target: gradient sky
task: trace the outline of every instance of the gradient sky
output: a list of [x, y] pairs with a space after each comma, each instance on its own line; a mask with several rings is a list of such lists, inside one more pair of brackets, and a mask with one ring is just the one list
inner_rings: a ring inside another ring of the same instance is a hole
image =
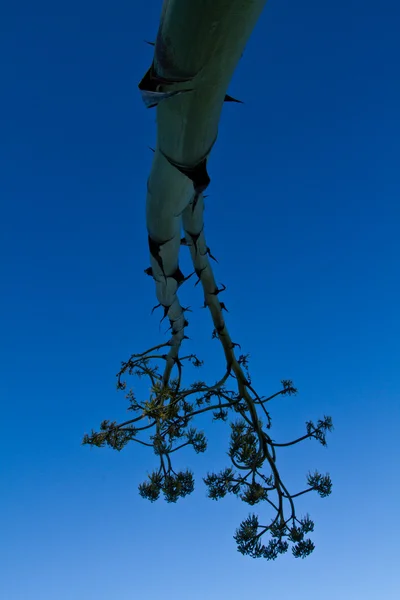
[[[399, 158], [400, 154], [399, 5], [393, 0], [336, 2], [271, 0], [258, 23], [228, 90], [246, 103], [224, 105], [218, 140], [209, 163], [211, 182], [206, 207], [206, 232], [211, 250], [218, 259], [217, 280], [228, 286], [224, 296], [232, 338], [251, 354], [252, 379], [260, 394], [278, 391], [281, 379], [292, 378], [300, 394], [272, 404], [273, 438], [284, 442], [303, 433], [305, 420], [332, 415], [335, 427], [325, 450], [315, 441], [280, 452], [280, 465], [291, 490], [301, 489], [308, 469], [331, 473], [334, 493], [326, 500], [313, 493], [300, 498], [299, 513], [309, 512], [315, 522], [315, 551], [307, 560], [296, 560], [288, 553], [273, 563], [239, 555], [232, 535], [249, 512], [267, 513], [263, 504], [254, 510], [236, 498], [209, 501], [201, 476], [227, 466], [227, 425], [203, 420], [210, 444], [206, 455], [184, 454], [177, 462], [194, 470], [197, 484], [194, 494], [172, 505], [160, 500], [153, 505], [139, 496], [136, 487], [157, 464], [152, 452], [133, 443], [120, 453], [80, 446], [83, 434], [106, 418], [125, 420], [126, 400], [115, 391], [115, 375], [122, 359], [168, 338], [157, 314], [149, 315], [155, 300], [153, 282], [142, 272], [149, 264], [144, 214], [146, 186], [155, 138], [155, 112], [144, 107], [136, 86], [152, 60], [152, 48], [142, 41], [155, 39], [162, 2], [16, 1], [0, 8], [0, 74], [2, 86], [0, 119], [1, 281], [1, 360], [0, 395], [2, 399], [0, 597], [5, 600], [167, 599], [182, 600], [266, 598], [394, 600], [400, 596], [398, 561], [399, 519], [400, 318]], [[202, 376], [212, 383], [221, 373], [224, 363], [199, 291], [190, 281], [182, 287], [182, 303], [191, 305], [188, 349], [207, 361]], [[187, 257], [182, 262], [184, 272], [190, 270]]]

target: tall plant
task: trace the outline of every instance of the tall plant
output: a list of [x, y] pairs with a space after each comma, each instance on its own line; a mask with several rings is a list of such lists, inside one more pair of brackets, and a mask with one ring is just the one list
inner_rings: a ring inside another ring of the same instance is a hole
[[[252, 385], [248, 369], [248, 356], [236, 352], [237, 345], [231, 339], [223, 313], [225, 306], [219, 297], [225, 288], [217, 286], [210, 261], [213, 257], [207, 244], [204, 229], [204, 193], [210, 182], [207, 167], [208, 158], [217, 138], [219, 120], [224, 101], [236, 101], [226, 93], [229, 82], [247, 42], [267, 0], [164, 0], [152, 64], [138, 85], [147, 108], [157, 107], [157, 141], [147, 188], [146, 217], [151, 266], [145, 272], [154, 279], [158, 304], [170, 324], [171, 336], [169, 341], [132, 356], [124, 362], [118, 375], [117, 388], [127, 391], [125, 377], [131, 374], [148, 377], [151, 384], [150, 398], [140, 402], [131, 389], [126, 394], [134, 417], [122, 423], [103, 421], [99, 431], [84, 436], [83, 443], [95, 446], [107, 445], [120, 451], [130, 440], [151, 447], [159, 458], [159, 466], [139, 488], [141, 497], [154, 501], [162, 494], [169, 503], [194, 491], [194, 479], [191, 470], [175, 472], [170, 455], [183, 447], [190, 446], [198, 453], [207, 450], [206, 436], [192, 425], [198, 414], [212, 411], [213, 419], [225, 421], [232, 416], [229, 452], [231, 465], [218, 473], [208, 473], [204, 479], [211, 499], [219, 499], [231, 492], [250, 505], [266, 502], [272, 509], [272, 516], [266, 525], [260, 525], [257, 515], [252, 514], [241, 523], [234, 536], [240, 553], [273, 560], [291, 546], [294, 557], [306, 557], [315, 547], [307, 535], [315, 527], [310, 516], [297, 516], [294, 499], [298, 496], [314, 490], [323, 498], [331, 493], [331, 477], [316, 472], [307, 476], [307, 488], [297, 493], [290, 493], [278, 470], [276, 449], [313, 438], [326, 446], [326, 433], [332, 429], [332, 419], [326, 416], [315, 423], [307, 422], [305, 435], [287, 443], [276, 443], [270, 436], [271, 419], [265, 404], [280, 395], [291, 395], [297, 392], [291, 381], [283, 379], [281, 389], [271, 396], [260, 396]], [[199, 380], [184, 388], [181, 370], [188, 361], [198, 368], [203, 364], [196, 355], [180, 355], [188, 322], [186, 316], [187, 309], [180, 304], [178, 291], [186, 279], [179, 267], [180, 246], [189, 247], [195, 275], [204, 292], [204, 305], [209, 309], [214, 326], [213, 335], [221, 344], [226, 360], [226, 371], [218, 382], [211, 386]], [[163, 370], [153, 361], [163, 361]], [[270, 540], [264, 544], [266, 532], [270, 534]]]

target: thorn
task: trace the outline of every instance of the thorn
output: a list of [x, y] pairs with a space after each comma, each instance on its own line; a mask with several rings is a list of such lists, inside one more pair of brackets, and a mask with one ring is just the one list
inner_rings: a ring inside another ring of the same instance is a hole
[[[153, 64], [152, 64], [140, 81], [138, 87], [141, 93], [143, 102], [144, 102], [147, 108], [154, 108], [161, 102], [177, 95], [189, 92], [194, 90], [179, 90], [160, 92], [158, 87], [167, 83], [175, 83], [173, 82], [164, 80], [156, 75]], [[186, 82], [191, 81], [191, 78], [179, 81], [181, 82]]]
[[235, 347], [239, 347], [241, 350], [241, 345], [238, 343], [232, 342], [231, 349], [233, 349]]
[[160, 254], [161, 247], [173, 239], [173, 238], [168, 239], [162, 242], [158, 242], [154, 240], [148, 234], [148, 239], [149, 249], [152, 256], [159, 266], [166, 281], [166, 277], [163, 264], [162, 258]]
[[186, 231], [186, 235], [188, 235], [191, 239], [195, 249], [196, 253], [197, 253], [198, 250], [197, 245], [199, 238], [200, 237], [202, 232], [203, 232], [203, 226], [199, 233], [192, 233], [188, 231]]
[[149, 276], [152, 276], [153, 274], [152, 267], [148, 267], [148, 268], [143, 271]]
[[169, 308], [171, 307], [167, 306], [163, 306], [164, 310], [164, 316], [161, 318], [160, 323], [160, 325], [167, 316], [168, 316]]
[[151, 313], [152, 315], [154, 311], [161, 306], [161, 303], [158, 303], [160, 304], [154, 306], [151, 311]]
[[220, 326], [216, 328], [215, 327], [212, 333], [212, 337], [213, 339], [223, 334], [223, 331], [225, 327], [224, 323], [223, 325]]
[[149, 146], [147, 147], [154, 153], [155, 153], [155, 149]]
[[175, 363], [176, 364], [182, 367], [182, 363], [180, 359], [178, 358], [180, 357], [174, 357], [174, 359], [173, 359]]
[[226, 290], [226, 286], [223, 284], [221, 284], [221, 288], [216, 287], [216, 289], [212, 292], [210, 293], [213, 295], [217, 295], [222, 292]]
[[179, 288], [185, 281], [186, 281], [193, 276], [194, 272], [190, 273], [188, 276], [184, 276], [178, 266], [178, 268], [173, 274], [169, 276], [167, 276], [173, 278], [177, 283]]
[[231, 96], [227, 94], [224, 99], [225, 102], [231, 102], [244, 104], [244, 102], [240, 100], [236, 99]]
[[205, 269], [206, 271], [207, 267], [203, 267], [202, 269], [195, 269], [195, 272], [198, 277], [198, 281], [195, 283], [195, 287], [197, 286], [201, 279], [201, 274]]
[[224, 303], [222, 302], [220, 302], [221, 309], [227, 311], [225, 312], [229, 312]]
[[151, 46], [155, 47], [155, 43], [153, 42], [149, 42], [151, 41], [144, 40], [145, 43]]
[[212, 255], [209, 246], [207, 249], [207, 253], [211, 259], [212, 259], [216, 262], [218, 263], [218, 260]]
[[185, 277], [179, 267], [178, 267], [172, 275], [168, 276], [169, 277], [173, 278], [177, 283], [179, 287], [185, 280]]
[[[176, 163], [166, 155], [162, 153], [169, 163], [186, 176], [193, 182], [194, 189], [196, 196], [200, 195], [207, 188], [211, 181], [207, 171], [207, 163], [208, 155], [199, 163], [193, 167], [188, 167], [180, 165]], [[197, 203], [197, 198], [193, 208], [193, 211], [196, 203]]]
[[214, 339], [223, 335], [223, 331], [225, 327], [225, 325], [223, 325], [219, 327], [214, 329], [212, 333], [212, 339]]
[[207, 255], [216, 262], [218, 263], [218, 260], [212, 255], [209, 247], [207, 247], [206, 252], [205, 254], [202, 254], [202, 256]]

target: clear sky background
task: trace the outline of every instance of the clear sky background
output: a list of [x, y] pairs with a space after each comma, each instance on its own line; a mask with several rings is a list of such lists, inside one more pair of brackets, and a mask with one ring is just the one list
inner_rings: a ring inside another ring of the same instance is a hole
[[[325, 450], [315, 441], [280, 452], [280, 465], [291, 490], [302, 489], [308, 469], [331, 473], [334, 486], [328, 500], [313, 494], [300, 498], [299, 510], [315, 519], [315, 552], [304, 561], [286, 554], [274, 563], [239, 555], [232, 534], [252, 508], [235, 498], [209, 501], [201, 476], [227, 466], [227, 425], [204, 420], [210, 446], [206, 455], [184, 454], [177, 462], [194, 470], [198, 487], [192, 495], [171, 506], [161, 499], [153, 505], [138, 495], [137, 486], [158, 463], [152, 452], [131, 443], [122, 453], [80, 446], [83, 434], [106, 418], [125, 420], [126, 400], [115, 391], [115, 375], [122, 359], [168, 338], [157, 314], [149, 315], [155, 300], [153, 281], [142, 272], [149, 264], [144, 212], [147, 181], [155, 138], [155, 112], [144, 107], [136, 86], [152, 61], [152, 48], [142, 41], [155, 39], [162, 2], [16, 1], [0, 8], [0, 75], [1, 329], [0, 392], [1, 396], [0, 597], [5, 600], [168, 599], [184, 600], [265, 598], [394, 600], [399, 597], [398, 545], [399, 541], [400, 303], [400, 176], [399, 4], [393, 0], [336, 2], [271, 0], [258, 23], [228, 90], [246, 103], [224, 105], [218, 140], [209, 163], [211, 182], [206, 208], [206, 230], [211, 251], [218, 258], [217, 279], [228, 286], [224, 298], [233, 339], [251, 354], [252, 379], [260, 394], [278, 391], [281, 379], [292, 378], [300, 394], [271, 405], [275, 440], [286, 441], [303, 433], [306, 419], [332, 415], [335, 427]], [[191, 305], [188, 349], [207, 361], [202, 376], [212, 383], [222, 372], [223, 362], [217, 340], [211, 340], [211, 320], [202, 306], [201, 290], [188, 281], [182, 288], [183, 303]], [[261, 505], [254, 512], [265, 516], [268, 507]], [[181, 264], [189, 271], [187, 256]]]

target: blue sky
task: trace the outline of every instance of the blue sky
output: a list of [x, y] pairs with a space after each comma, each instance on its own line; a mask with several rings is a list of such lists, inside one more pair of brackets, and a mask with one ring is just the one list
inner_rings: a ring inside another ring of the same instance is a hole
[[[398, 550], [400, 347], [399, 223], [400, 85], [398, 76], [400, 7], [393, 1], [340, 1], [332, 5], [316, 1], [269, 1], [230, 84], [229, 92], [246, 103], [224, 105], [218, 140], [209, 163], [211, 182], [206, 208], [206, 232], [212, 252], [218, 258], [217, 279], [227, 285], [225, 299], [232, 336], [250, 356], [253, 381], [260, 394], [277, 391], [281, 378], [292, 378], [300, 395], [280, 400], [271, 407], [275, 439], [285, 441], [303, 433], [305, 420], [332, 414], [335, 426], [326, 450], [313, 441], [281, 452], [281, 467], [291, 488], [302, 487], [308, 469], [330, 472], [335, 487], [327, 500], [309, 494], [299, 500], [299, 513], [309, 512], [315, 521], [315, 551], [306, 561], [295, 560], [289, 553], [273, 563], [240, 556], [232, 535], [251, 507], [233, 498], [211, 502], [200, 477], [228, 465], [226, 425], [203, 421], [210, 445], [206, 455], [184, 454], [178, 461], [194, 470], [197, 482], [195, 493], [173, 505], [140, 499], [136, 487], [156, 465], [154, 454], [132, 444], [120, 453], [80, 446], [82, 435], [104, 419], [125, 419], [126, 402], [115, 390], [115, 372], [127, 356], [168, 338], [150, 309], [156, 303], [152, 281], [142, 272], [149, 264], [144, 214], [146, 185], [155, 137], [155, 113], [143, 106], [136, 86], [150, 64], [152, 49], [142, 41], [155, 38], [162, 1], [98, 3], [89, 1], [17, 3], [0, 9], [0, 74], [2, 85], [0, 120], [1, 280], [1, 362], [0, 395], [2, 399], [0, 596], [6, 600], [60, 600], [158, 598], [180, 600], [265, 598], [394, 600], [399, 595]], [[188, 347], [206, 360], [203, 377], [214, 382], [224, 364], [198, 289], [189, 282], [182, 289], [182, 299], [192, 305]]]

